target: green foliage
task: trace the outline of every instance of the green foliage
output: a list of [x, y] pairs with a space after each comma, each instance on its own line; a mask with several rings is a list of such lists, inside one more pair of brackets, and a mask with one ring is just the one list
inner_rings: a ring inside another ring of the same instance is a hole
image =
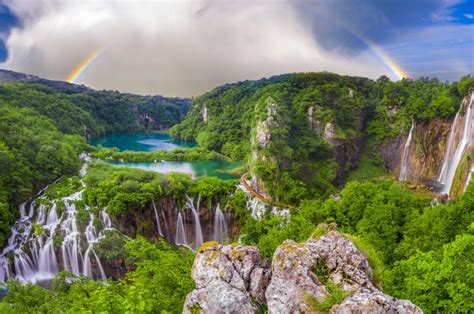
[[178, 148], [171, 151], [142, 152], [138, 151], [120, 151], [114, 148], [107, 148], [99, 147], [89, 154], [91, 157], [105, 160], [114, 160], [116, 161], [121, 160], [127, 162], [154, 162], [163, 160], [170, 161], [195, 161], [218, 160], [223, 160], [227, 162], [228, 158], [216, 152], [210, 151], [200, 148]]
[[36, 236], [40, 235], [44, 232], [44, 228], [42, 226], [35, 223], [33, 225], [34, 232], [34, 236]]
[[114, 229], [105, 231], [105, 237], [101, 239], [98, 243], [94, 245], [94, 249], [96, 253], [101, 260], [109, 260], [113, 261], [122, 260], [126, 260], [130, 258], [129, 253], [125, 245], [127, 241], [127, 237], [122, 234]]
[[313, 310], [317, 311], [321, 313], [328, 313], [329, 311], [334, 305], [339, 304], [347, 297], [348, 293], [343, 291], [338, 285], [330, 281], [326, 283], [325, 282], [325, 286], [330, 295], [323, 300], [322, 302], [318, 302], [315, 298], [309, 295], [307, 299], [310, 305], [312, 306]]
[[127, 253], [135, 262], [135, 270], [130, 272], [121, 281], [94, 281], [86, 277], [77, 277], [68, 273], [59, 273], [48, 290], [32, 284], [22, 285], [15, 281], [8, 281], [7, 286], [9, 291], [0, 303], [0, 311], [19, 313], [121, 313], [125, 312], [138, 313], [157, 313], [161, 312], [180, 313], [183, 306], [185, 297], [194, 287], [194, 282], [190, 276], [193, 259], [193, 255], [189, 250], [181, 249], [175, 249], [164, 243], [157, 245], [149, 243], [142, 238], [138, 238], [134, 241], [129, 241], [125, 246]]
[[149, 208], [152, 200], [157, 200], [163, 196], [172, 197], [180, 206], [185, 201], [186, 195], [193, 196], [201, 195], [202, 200], [210, 204], [214, 202], [219, 201], [228, 196], [235, 190], [235, 182], [231, 180], [222, 180], [212, 177], [203, 177], [193, 181], [189, 175], [181, 173], [174, 173], [167, 175], [132, 168], [120, 167], [116, 167], [100, 162], [95, 162], [90, 164], [88, 173], [84, 180], [86, 187], [84, 194], [84, 198], [89, 205], [101, 208], [107, 207], [108, 211], [111, 216], [115, 216]]
[[347, 180], [347, 182], [354, 181], [363, 181], [381, 177], [385, 177], [390, 174], [386, 171], [380, 158], [377, 161], [374, 157], [370, 158], [366, 155], [362, 155], [360, 159], [357, 168], [349, 173]]
[[324, 221], [325, 217], [324, 213], [317, 210], [322, 202], [316, 201], [305, 201], [300, 208], [291, 208], [291, 221], [286, 218], [274, 216], [270, 214], [260, 221], [249, 217], [247, 222], [242, 229], [242, 240], [245, 245], [256, 245], [264, 256], [271, 258], [277, 246], [287, 239], [291, 239], [299, 242], [306, 241], [313, 232], [318, 224]]
[[455, 113], [459, 107], [461, 96], [465, 95], [464, 91], [460, 94], [457, 87], [457, 83], [441, 83], [437, 79], [421, 78], [416, 80], [404, 79], [397, 82], [378, 80], [371, 90], [371, 98], [375, 100], [367, 108], [368, 114], [371, 118], [368, 124], [368, 134], [373, 135], [377, 142], [388, 140], [397, 136], [401, 127], [407, 130], [412, 120], [428, 120], [436, 117], [451, 118]]
[[472, 300], [472, 288], [474, 284], [474, 236], [470, 234], [459, 235], [452, 243], [443, 246], [441, 252], [436, 250], [425, 253], [419, 252], [407, 259], [396, 263], [392, 270], [386, 273], [387, 278], [386, 291], [397, 297], [410, 299], [425, 311], [430, 312], [474, 312], [474, 304]]

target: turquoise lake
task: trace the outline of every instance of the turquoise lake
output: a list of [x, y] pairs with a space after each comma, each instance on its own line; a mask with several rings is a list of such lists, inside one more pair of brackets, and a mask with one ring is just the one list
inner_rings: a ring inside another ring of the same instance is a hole
[[[231, 179], [238, 179], [240, 175], [227, 173], [242, 165], [240, 162], [230, 162], [213, 160], [188, 162], [184, 161], [166, 161], [158, 160], [155, 162], [131, 162], [109, 161], [106, 162], [117, 166], [130, 167], [163, 173], [179, 172], [188, 174], [195, 178], [205, 176], [211, 176], [226, 180]], [[89, 141], [91, 145], [101, 145], [104, 147], [115, 147], [121, 150], [144, 151], [150, 152], [164, 150], [172, 150], [176, 148], [188, 148], [198, 146], [192, 142], [178, 141], [171, 139], [168, 134], [146, 133], [138, 133], [136, 134], [112, 134]]]
[[91, 140], [90, 144], [95, 146], [99, 145], [110, 148], [115, 147], [121, 150], [142, 151], [151, 151], [149, 152], [164, 150], [172, 150], [176, 148], [183, 148], [196, 147], [195, 142], [180, 141], [172, 139], [169, 134], [157, 133], [131, 133], [127, 134], [111, 134]]

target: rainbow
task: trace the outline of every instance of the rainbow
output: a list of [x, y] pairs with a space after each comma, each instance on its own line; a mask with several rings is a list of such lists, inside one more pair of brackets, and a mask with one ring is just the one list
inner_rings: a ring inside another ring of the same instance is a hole
[[67, 78], [66, 81], [70, 83], [74, 83], [79, 76], [99, 57], [103, 50], [102, 48], [98, 48], [86, 56], [87, 57], [77, 65]]
[[382, 62], [396, 77], [400, 80], [404, 78], [409, 78], [409, 75], [407, 71], [406, 71], [398, 64], [396, 62], [391, 56], [379, 47], [374, 43], [367, 39], [360, 36], [359, 37], [360, 39], [364, 41], [371, 50]]

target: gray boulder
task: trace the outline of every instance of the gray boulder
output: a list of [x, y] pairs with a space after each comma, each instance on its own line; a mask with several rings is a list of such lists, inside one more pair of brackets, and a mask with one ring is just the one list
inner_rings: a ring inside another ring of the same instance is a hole
[[207, 242], [199, 250], [195, 259], [192, 271], [192, 276], [196, 283], [196, 288], [186, 298], [183, 313], [189, 313], [194, 309], [199, 309], [201, 313], [254, 313], [258, 311], [255, 301], [265, 304], [265, 291], [271, 276], [270, 262], [261, 256], [259, 250], [255, 247], [245, 247], [238, 245], [222, 245], [216, 242]]

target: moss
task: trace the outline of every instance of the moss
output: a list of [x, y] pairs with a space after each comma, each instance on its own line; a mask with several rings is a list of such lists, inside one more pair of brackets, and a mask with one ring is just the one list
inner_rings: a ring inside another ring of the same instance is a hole
[[38, 236], [42, 234], [44, 232], [44, 228], [40, 225], [35, 223], [33, 224], [34, 232], [34, 236]]
[[469, 156], [467, 153], [462, 159], [456, 170], [453, 180], [452, 185], [450, 192], [450, 195], [451, 199], [455, 199], [462, 195], [464, 189], [464, 185], [470, 170], [468, 166]]
[[303, 246], [305, 245], [301, 243], [293, 243], [291, 244], [281, 244], [280, 247], [284, 249], [286, 251], [290, 253], [293, 253], [298, 251], [298, 254], [296, 255], [300, 256], [304, 254], [309, 250]]
[[218, 256], [222, 254], [220, 251], [215, 251], [211, 253], [206, 259], [206, 264], [208, 265], [212, 263]]
[[214, 241], [210, 241], [202, 244], [199, 248], [197, 252], [200, 253], [204, 252], [209, 248], [219, 245], [221, 243]]
[[193, 306], [188, 306], [188, 309], [191, 314], [199, 314], [201, 313], [201, 309], [199, 305], [191, 305]]

